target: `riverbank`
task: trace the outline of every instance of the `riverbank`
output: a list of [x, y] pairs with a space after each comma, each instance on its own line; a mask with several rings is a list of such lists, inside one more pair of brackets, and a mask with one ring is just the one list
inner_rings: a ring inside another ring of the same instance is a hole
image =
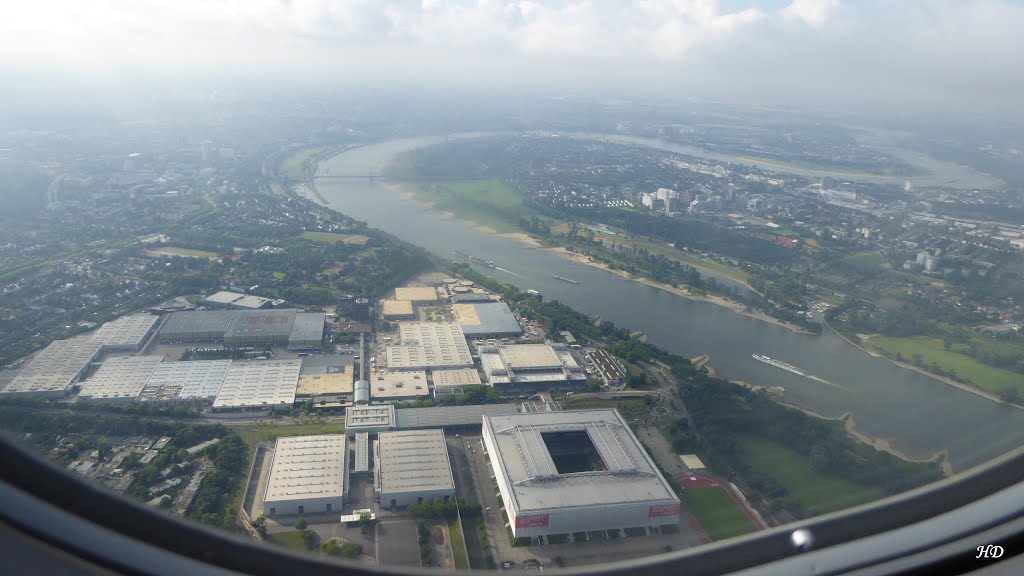
[[1019, 409], [1024, 409], [1024, 406], [1007, 401], [994, 394], [971, 385], [953, 380], [947, 377], [935, 374], [912, 364], [896, 360], [878, 352], [870, 347], [855, 342], [839, 331], [832, 328], [826, 322], [825, 327], [830, 330], [852, 346], [874, 357], [884, 359], [899, 367], [910, 370], [929, 377], [964, 391], [992, 401]]
[[745, 305], [717, 295], [704, 295], [694, 294], [684, 288], [675, 287], [643, 277], [633, 275], [621, 270], [615, 270], [603, 263], [594, 261], [588, 256], [570, 251], [564, 247], [546, 247], [545, 250], [558, 254], [571, 261], [603, 270], [617, 275], [623, 278], [665, 291], [690, 300], [705, 302], [726, 308], [738, 314], [785, 328], [793, 332], [804, 334], [813, 334], [801, 327], [778, 319], [758, 311], [749, 310]]

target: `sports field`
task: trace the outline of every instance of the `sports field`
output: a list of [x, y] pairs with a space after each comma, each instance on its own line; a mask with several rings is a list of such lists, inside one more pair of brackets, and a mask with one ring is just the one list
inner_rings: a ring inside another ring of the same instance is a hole
[[683, 490], [683, 500], [712, 540], [720, 540], [752, 532], [756, 529], [751, 521], [726, 491], [717, 485], [703, 488], [692, 488]]

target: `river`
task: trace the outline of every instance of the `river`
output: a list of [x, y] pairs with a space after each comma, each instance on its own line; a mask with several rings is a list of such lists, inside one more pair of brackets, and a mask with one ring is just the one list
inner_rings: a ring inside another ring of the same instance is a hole
[[[1024, 412], [980, 397], [859, 351], [834, 334], [812, 335], [797, 333], [709, 303], [694, 301], [567, 259], [549, 250], [535, 248], [515, 238], [490, 233], [406, 199], [391, 187], [364, 179], [319, 178], [316, 185], [320, 193], [336, 209], [440, 255], [451, 257], [455, 249], [495, 261], [501, 270], [478, 266], [479, 271], [524, 289], [536, 289], [547, 298], [555, 298], [587, 314], [596, 314], [626, 328], [645, 331], [652, 343], [683, 356], [711, 355], [711, 363], [721, 376], [767, 386], [784, 386], [787, 402], [832, 418], [852, 411], [859, 432], [889, 441], [894, 447], [918, 459], [946, 449], [954, 470], [963, 470], [1024, 444]], [[380, 173], [396, 154], [441, 141], [426, 137], [391, 141], [349, 150], [321, 164], [331, 175]], [[797, 366], [821, 380], [802, 377], [752, 359], [756, 352]], [[552, 278], [554, 274], [580, 281], [579, 286]]]

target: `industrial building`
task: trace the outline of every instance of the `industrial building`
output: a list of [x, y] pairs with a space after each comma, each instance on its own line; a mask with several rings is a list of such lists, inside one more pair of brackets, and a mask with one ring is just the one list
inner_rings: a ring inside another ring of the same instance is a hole
[[374, 372], [369, 379], [371, 399], [378, 402], [388, 402], [424, 398], [430, 395], [426, 372], [421, 370], [402, 371], [390, 372], [386, 371]]
[[372, 433], [378, 433], [392, 430], [395, 426], [396, 418], [394, 405], [389, 405], [355, 406], [347, 408], [345, 415], [345, 430], [347, 434], [353, 435], [361, 432]]
[[232, 364], [232, 360], [200, 360], [181, 362], [161, 362], [157, 367], [139, 396], [139, 400], [212, 400], [218, 395]]
[[370, 472], [370, 462], [371, 446], [368, 432], [360, 432], [355, 434], [355, 439], [354, 462], [352, 474], [364, 474]]
[[482, 405], [447, 406], [440, 406], [421, 408], [407, 408], [395, 410], [395, 428], [400, 430], [423, 429], [431, 428], [442, 429], [450, 432], [461, 431], [471, 432], [480, 430], [483, 415], [515, 414], [518, 408], [513, 404], [484, 404]]
[[503, 302], [465, 302], [452, 304], [452, 308], [456, 319], [467, 337], [482, 338], [494, 338], [517, 337], [523, 334], [522, 328], [507, 304]]
[[299, 375], [296, 393], [297, 400], [312, 399], [316, 402], [348, 402], [352, 401], [354, 389], [354, 369], [353, 365], [349, 365], [341, 372], [301, 374]]
[[289, 407], [294, 403], [301, 362], [301, 360], [277, 360], [233, 362], [228, 371], [223, 384], [213, 404], [213, 409], [232, 409], [270, 407]]
[[292, 350], [314, 349], [322, 346], [326, 317], [325, 313], [306, 313], [291, 309], [281, 309], [261, 310], [227, 310], [174, 312], [159, 331], [159, 339], [162, 343], [185, 342], [222, 342], [226, 346], [286, 346]]
[[382, 303], [382, 313], [384, 318], [388, 320], [411, 320], [414, 316], [413, 302], [406, 300], [384, 300]]
[[497, 301], [498, 297], [485, 292], [469, 292], [467, 293], [459, 293], [453, 294], [450, 298], [451, 303], [483, 302], [490, 302]]
[[586, 373], [573, 356], [569, 348], [562, 344], [523, 344], [491, 346], [480, 349], [480, 362], [489, 384], [496, 387], [510, 387], [516, 390], [532, 391], [576, 390], [585, 388], [587, 379]]
[[102, 344], [105, 350], [134, 351], [139, 351], [153, 332], [159, 320], [158, 316], [147, 314], [135, 314], [125, 316], [104, 324], [93, 334], [92, 339]]
[[433, 394], [435, 398], [453, 395], [461, 395], [465, 386], [482, 385], [479, 373], [475, 368], [461, 368], [463, 369], [437, 370], [432, 371], [431, 375], [433, 386]]
[[201, 303], [206, 306], [219, 308], [248, 309], [250, 310], [268, 308], [278, 303], [284, 304], [284, 301], [271, 299], [258, 296], [226, 291], [219, 291], [204, 298]]
[[348, 447], [345, 435], [318, 435], [314, 436], [284, 437], [277, 440], [266, 490], [263, 501], [264, 514], [271, 517], [279, 516], [339, 512], [344, 508], [348, 486]]
[[385, 353], [387, 367], [392, 370], [419, 370], [468, 367], [473, 365], [473, 359], [460, 324], [452, 322], [399, 322], [400, 344], [388, 346]]
[[48, 397], [58, 397], [63, 396], [67, 388], [86, 373], [90, 365], [101, 353], [103, 344], [93, 340], [91, 336], [83, 336], [75, 338], [54, 341], [46, 348], [36, 354], [13, 380], [0, 392], [10, 394], [23, 394]]
[[403, 507], [413, 503], [432, 502], [435, 498], [446, 502], [455, 496], [455, 487], [443, 430], [415, 430], [411, 431], [381, 432], [374, 448], [375, 461], [374, 482], [375, 494], [382, 507]]
[[679, 523], [680, 500], [616, 410], [578, 410], [483, 416], [483, 439], [514, 537], [531, 537], [587, 531], [653, 527]]
[[424, 304], [435, 303], [438, 299], [438, 294], [436, 289], [432, 287], [400, 287], [395, 289], [395, 299], [409, 301], [418, 304]]
[[122, 357], [113, 357], [106, 360], [92, 377], [83, 383], [78, 398], [85, 400], [124, 401], [134, 401], [142, 391], [162, 360], [164, 356], [126, 356]]

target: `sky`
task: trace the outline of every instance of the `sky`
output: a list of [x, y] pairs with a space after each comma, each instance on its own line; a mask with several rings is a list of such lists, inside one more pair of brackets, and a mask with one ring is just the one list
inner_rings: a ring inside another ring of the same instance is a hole
[[529, 87], [541, 91], [734, 99], [756, 103], [904, 109], [979, 110], [1015, 113], [1024, 91], [1024, 2], [1007, 0], [653, 0], [645, 1], [437, 0], [30, 0], [6, 7], [0, 25], [0, 71], [10, 78], [33, 75], [54, 79], [68, 76], [121, 85], [143, 76], [185, 81], [196, 77], [260, 77], [325, 85], [406, 83], [410, 85]]

